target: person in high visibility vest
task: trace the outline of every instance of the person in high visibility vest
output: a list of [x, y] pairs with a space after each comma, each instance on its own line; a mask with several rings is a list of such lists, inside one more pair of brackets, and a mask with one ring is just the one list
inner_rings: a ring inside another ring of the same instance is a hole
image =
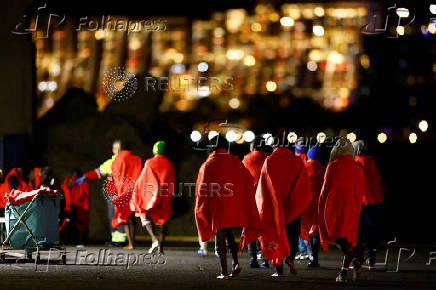
[[[98, 179], [107, 178], [107, 187], [114, 187], [109, 183], [113, 183], [112, 175], [112, 171], [111, 167], [114, 160], [121, 150], [122, 140], [115, 140], [112, 145], [112, 157], [104, 162], [98, 167], [86, 173], [81, 177], [76, 180], [76, 184], [79, 185], [85, 180], [94, 180]], [[111, 231], [111, 240], [114, 245], [123, 244], [127, 242], [127, 236], [122, 225], [114, 229], [111, 222], [114, 216], [114, 206], [111, 200], [107, 198], [107, 208], [109, 224], [109, 227]]]

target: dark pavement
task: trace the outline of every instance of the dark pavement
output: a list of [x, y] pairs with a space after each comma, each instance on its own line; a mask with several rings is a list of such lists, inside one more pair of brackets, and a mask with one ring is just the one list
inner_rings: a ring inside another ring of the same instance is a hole
[[[165, 253], [165, 257], [160, 257], [145, 255], [148, 248], [138, 248], [133, 251], [124, 251], [118, 248], [113, 248], [92, 246], [86, 248], [87, 252], [76, 252], [76, 248], [67, 248], [67, 265], [38, 264], [36, 272], [34, 264], [19, 264], [13, 263], [0, 265], [0, 289], [181, 289], [219, 289], [223, 288], [242, 289], [278, 289], [282, 288], [309, 289], [336, 289], [341, 288], [364, 289], [436, 289], [436, 259], [430, 266], [426, 265], [429, 253], [418, 252], [408, 261], [402, 263], [399, 273], [386, 272], [381, 269], [374, 271], [362, 273], [359, 281], [342, 284], [335, 283], [335, 277], [338, 271], [342, 259], [338, 250], [332, 247], [329, 252], [320, 254], [321, 269], [305, 269], [306, 261], [296, 262], [299, 271], [298, 276], [292, 276], [288, 273], [283, 277], [275, 278], [270, 276], [273, 269], [250, 269], [248, 265], [248, 256], [246, 252], [240, 256], [240, 262], [243, 268], [240, 276], [229, 280], [217, 280], [216, 276], [219, 272], [218, 260], [211, 251], [207, 257], [201, 257], [197, 255], [196, 248], [168, 247]], [[101, 264], [115, 263], [124, 264], [129, 253], [129, 259], [131, 264], [136, 260], [136, 265], [124, 265], [115, 266]], [[394, 270], [396, 256], [393, 254], [392, 263], [390, 269]], [[99, 265], [89, 265], [97, 262], [96, 258], [100, 249]], [[58, 257], [58, 253], [53, 252], [50, 261]], [[380, 251], [379, 255], [380, 261], [384, 256], [384, 251]], [[119, 259], [111, 261], [110, 254]], [[44, 253], [40, 258], [47, 259]]]

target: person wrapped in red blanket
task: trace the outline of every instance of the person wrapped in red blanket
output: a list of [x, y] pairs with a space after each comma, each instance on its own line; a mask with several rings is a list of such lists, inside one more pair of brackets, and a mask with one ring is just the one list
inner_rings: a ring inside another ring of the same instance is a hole
[[36, 167], [31, 170], [30, 171], [28, 175], [28, 188], [29, 190], [38, 189], [41, 184], [42, 184], [42, 180], [40, 174], [40, 172], [41, 168], [37, 167]]
[[0, 186], [0, 208], [4, 209], [7, 202], [7, 196], [11, 191], [12, 189], [9, 183], [9, 178], [12, 176], [16, 177], [16, 179], [18, 183], [17, 187], [15, 189], [25, 192], [31, 191], [32, 189], [33, 188], [29, 188], [25, 181], [23, 180], [22, 175], [22, 169], [20, 168], [12, 168], [6, 176], [3, 183]]
[[[253, 178], [255, 191], [256, 191], [262, 167], [265, 160], [272, 150], [272, 147], [265, 144], [264, 138], [258, 136], [250, 145], [250, 150], [251, 152], [245, 155], [243, 161], [242, 161], [244, 165], [250, 173]], [[259, 265], [257, 257], [258, 251], [261, 252], [259, 240], [257, 239], [248, 245], [248, 249], [250, 256], [250, 260], [249, 264], [251, 268], [268, 268], [269, 266], [268, 260], [264, 259], [263, 260], [261, 265]]]
[[65, 217], [60, 226], [60, 233], [64, 229], [67, 223], [71, 220], [74, 227], [78, 233], [78, 247], [83, 247], [83, 245], [86, 241], [89, 228], [89, 198], [90, 192], [88, 182], [82, 182], [79, 186], [75, 181], [81, 174], [78, 169], [73, 171], [73, 172], [65, 177], [61, 187], [65, 197], [64, 214]]
[[207, 159], [200, 167], [196, 184], [196, 193], [195, 216], [197, 228], [201, 241], [205, 242], [216, 235], [216, 251], [219, 255], [221, 268], [221, 274], [216, 278], [221, 279], [228, 279], [226, 255], [226, 240], [232, 254], [233, 264], [231, 277], [237, 276], [241, 270], [241, 266], [238, 262], [237, 246], [235, 242], [232, 229], [235, 227], [243, 227], [240, 244], [240, 250], [259, 236], [261, 231], [254, 193], [253, 180], [249, 172], [243, 165], [239, 158], [231, 154], [227, 150], [229, 145], [223, 136], [217, 135], [210, 140], [214, 150], [209, 155]]
[[308, 160], [304, 163], [306, 167], [309, 179], [312, 195], [312, 199], [307, 208], [303, 212], [301, 218], [301, 232], [300, 237], [308, 241], [308, 246], [309, 262], [307, 265], [308, 268], [314, 268], [319, 267], [318, 256], [319, 248], [320, 244], [318, 227], [317, 223], [318, 205], [319, 198], [324, 180], [325, 168], [324, 164], [325, 148], [322, 144], [318, 144], [309, 148], [307, 155]]
[[135, 214], [134, 216], [135, 207], [132, 198], [136, 181], [140, 175], [142, 170], [142, 162], [140, 157], [133, 154], [131, 150], [131, 146], [128, 142], [124, 142], [120, 145], [122, 146], [121, 151], [116, 157], [111, 166], [115, 189], [114, 196], [111, 201], [114, 205], [115, 212], [114, 217], [112, 220], [112, 227], [116, 228], [121, 225], [124, 225], [124, 229], [127, 235], [128, 244], [125, 249], [134, 249], [135, 221]]
[[286, 139], [277, 137], [275, 140], [275, 148], [272, 154], [268, 156], [263, 165], [256, 194], [256, 200], [260, 216], [263, 232], [259, 240], [262, 248], [262, 251], [266, 259], [271, 260], [275, 268], [274, 276], [282, 275], [283, 271], [283, 258], [289, 267], [291, 273], [296, 274], [297, 272], [293, 262], [298, 249], [298, 239], [300, 232], [300, 215], [310, 202], [312, 198], [307, 173], [302, 160], [298, 157], [289, 149], [289, 145]]
[[[151, 253], [158, 249], [161, 254], [163, 253], [163, 246], [167, 229], [167, 224], [172, 214], [172, 206], [171, 202], [175, 189], [175, 175], [173, 163], [164, 155], [164, 151], [166, 144], [164, 141], [157, 141], [153, 147], [153, 152], [154, 156], [146, 161], [142, 172], [135, 185], [135, 212], [140, 216], [142, 225], [152, 237], [152, 245], [149, 251]], [[160, 231], [158, 239], [153, 231], [152, 221], [158, 225]]]
[[364, 198], [365, 192], [365, 181], [363, 171], [361, 167], [354, 159], [354, 151], [352, 145], [348, 139], [341, 137], [334, 146], [330, 155], [330, 162], [327, 167], [324, 179], [324, 184], [320, 196], [318, 210], [318, 220], [321, 244], [326, 251], [329, 249], [327, 243], [337, 243], [341, 249], [345, 256], [342, 269], [336, 279], [337, 282], [343, 282], [347, 280], [347, 274], [350, 263], [353, 263], [353, 280], [356, 280], [359, 273], [362, 269], [358, 260], [353, 258], [353, 251], [358, 239], [359, 219]]
[[353, 142], [353, 146], [355, 154], [355, 160], [362, 166], [365, 175], [366, 193], [360, 219], [358, 247], [355, 248], [355, 257], [357, 257], [361, 263], [366, 262], [370, 269], [375, 266], [376, 254], [376, 243], [378, 242], [379, 232], [379, 217], [382, 210], [381, 207], [384, 200], [383, 191], [383, 187], [381, 183], [381, 176], [380, 171], [375, 161], [372, 156], [368, 155], [368, 150], [366, 142], [362, 140]]

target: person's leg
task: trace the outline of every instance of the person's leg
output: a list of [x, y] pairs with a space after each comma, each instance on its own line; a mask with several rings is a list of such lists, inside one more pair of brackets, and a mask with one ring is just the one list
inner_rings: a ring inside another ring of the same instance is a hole
[[167, 232], [168, 225], [166, 224], [164, 224], [159, 226], [160, 230], [159, 235], [159, 253], [162, 254], [163, 254], [163, 248], [165, 240], [165, 239]]
[[291, 273], [295, 275], [297, 274], [297, 270], [294, 264], [295, 257], [298, 250], [298, 245], [300, 232], [301, 218], [299, 217], [293, 221], [285, 226], [288, 241], [290, 249], [290, 255], [285, 259], [285, 263], [288, 265], [290, 272]]
[[238, 246], [235, 241], [233, 233], [233, 228], [227, 228], [225, 234], [226, 232], [226, 238], [227, 244], [231, 252], [232, 258], [232, 276], [234, 277], [238, 275], [242, 269], [238, 261]]
[[268, 260], [265, 259], [262, 252], [261, 251], [261, 246], [258, 238], [256, 241], [256, 245], [259, 253], [260, 253], [262, 259], [262, 263], [260, 267], [263, 268], [269, 268], [269, 264]]
[[124, 226], [125, 231], [127, 236], [128, 244], [124, 249], [128, 249], [129, 250], [134, 249], [135, 234], [135, 230], [136, 222], [134, 214], [132, 214], [128, 221], [129, 222], [125, 225]]
[[227, 267], [226, 252], [227, 252], [226, 247], [226, 230], [224, 229], [220, 229], [222, 230], [217, 230], [216, 234], [215, 243], [215, 249], [218, 254], [220, 261], [221, 270], [221, 274], [217, 278], [221, 279], [227, 277], [228, 277]]
[[144, 226], [147, 232], [150, 236], [152, 240], [152, 243], [158, 242], [158, 239], [154, 233], [153, 229], [152, 220], [150, 215], [144, 215], [146, 216], [141, 216], [141, 221], [143, 228]]
[[341, 271], [336, 279], [337, 282], [342, 282], [346, 281], [347, 272], [351, 262], [353, 265], [353, 281], [357, 280], [358, 276], [362, 270], [361, 264], [357, 258], [354, 258], [354, 247], [344, 238], [339, 238], [341, 239], [336, 239], [336, 242], [345, 256], [344, 255], [343, 265], [341, 269]]
[[310, 268], [317, 267], [319, 267], [318, 255], [319, 251], [320, 243], [319, 233], [317, 230], [312, 237], [310, 237], [308, 245], [309, 258], [310, 260], [307, 266]]
[[297, 219], [286, 225], [286, 232], [289, 245], [290, 249], [290, 254], [287, 258], [293, 263], [295, 259], [295, 257], [298, 251], [299, 238], [300, 232], [300, 228], [301, 220], [299, 216]]
[[304, 259], [307, 254], [307, 245], [305, 240], [299, 237], [298, 242], [298, 249], [300, 253], [300, 259]]
[[336, 243], [344, 254], [344, 258], [342, 268], [348, 270], [349, 268], [349, 266], [354, 256], [354, 249], [352, 245], [344, 238], [339, 238], [341, 239], [336, 239]]
[[198, 254], [202, 256], [206, 256], [208, 252], [207, 247], [207, 242], [202, 242], [200, 238], [200, 235], [198, 238], [200, 248], [199, 249], [197, 252]]
[[249, 264], [251, 268], [259, 268], [259, 264], [257, 258], [257, 240], [253, 241], [248, 245], [248, 251], [250, 256], [250, 260]]

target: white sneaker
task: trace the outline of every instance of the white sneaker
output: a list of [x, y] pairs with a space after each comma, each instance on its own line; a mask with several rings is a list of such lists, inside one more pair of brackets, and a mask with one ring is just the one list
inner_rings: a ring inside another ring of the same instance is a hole
[[148, 251], [149, 255], [150, 254], [154, 252], [158, 249], [159, 245], [159, 243], [160, 242], [156, 241], [154, 242], [153, 242], [151, 247]]

